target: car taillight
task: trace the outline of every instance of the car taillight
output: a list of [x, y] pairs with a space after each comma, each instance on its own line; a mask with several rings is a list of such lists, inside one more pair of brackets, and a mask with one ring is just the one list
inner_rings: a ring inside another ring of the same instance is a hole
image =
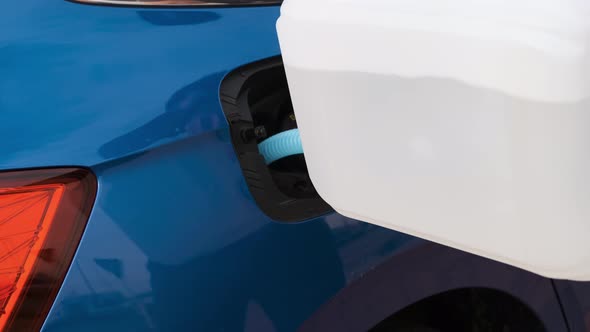
[[0, 331], [26, 331], [39, 329], [44, 320], [67, 271], [91, 210], [95, 198], [97, 185], [94, 175], [87, 170], [74, 168], [52, 169], [0, 172]]

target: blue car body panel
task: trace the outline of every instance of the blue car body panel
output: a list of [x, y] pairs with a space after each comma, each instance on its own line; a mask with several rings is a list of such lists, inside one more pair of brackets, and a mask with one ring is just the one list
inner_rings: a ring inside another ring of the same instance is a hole
[[279, 13], [278, 7], [162, 10], [81, 5], [59, 0], [23, 0], [4, 3], [0, 18], [0, 129], [4, 141], [0, 146], [0, 166], [2, 170], [50, 166], [89, 166], [100, 180], [97, 201], [71, 267], [42, 330], [47, 331], [166, 331], [173, 330], [230, 331], [274, 331], [317, 330], [340, 324], [340, 329], [361, 330], [371, 327], [390, 314], [422, 298], [449, 289], [465, 287], [491, 287], [512, 294], [531, 306], [551, 331], [563, 331], [566, 327], [552, 281], [517, 269], [334, 214], [295, 224], [274, 223], [259, 210], [249, 193], [229, 138], [228, 127], [218, 101], [219, 84], [225, 75], [241, 65], [280, 54], [274, 26]]

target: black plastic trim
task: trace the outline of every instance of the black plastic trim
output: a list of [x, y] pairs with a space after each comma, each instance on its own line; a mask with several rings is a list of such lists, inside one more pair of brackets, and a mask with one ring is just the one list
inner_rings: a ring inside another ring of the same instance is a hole
[[209, 0], [157, 0], [147, 1], [125, 0], [65, 0], [77, 4], [97, 6], [147, 8], [223, 8], [246, 7], [272, 6], [276, 6], [281, 4], [283, 0]]
[[275, 221], [292, 222], [301, 221], [326, 214], [334, 210], [326, 202], [319, 197], [299, 198], [290, 197], [281, 191], [274, 182], [269, 169], [259, 152], [256, 140], [246, 139], [243, 134], [254, 129], [255, 125], [250, 110], [248, 99], [249, 85], [251, 80], [256, 74], [268, 70], [279, 69], [284, 73], [282, 58], [278, 56], [250, 64], [239, 68], [227, 75], [221, 84], [220, 91], [220, 97], [223, 111], [229, 124], [232, 142], [244, 176], [251, 194], [263, 212]]

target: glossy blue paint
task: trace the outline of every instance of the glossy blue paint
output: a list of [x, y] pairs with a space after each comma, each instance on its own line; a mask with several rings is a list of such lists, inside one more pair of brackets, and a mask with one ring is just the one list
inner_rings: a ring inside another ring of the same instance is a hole
[[[242, 177], [217, 97], [221, 77], [238, 66], [280, 53], [273, 26], [279, 12], [277, 7], [206, 10], [149, 10], [85, 6], [58, 0], [25, 0], [6, 2], [0, 15], [0, 127], [4, 140], [0, 147], [0, 169], [64, 165], [90, 166], [100, 179], [97, 201], [73, 264], [46, 322], [43, 331], [167, 331], [171, 330], [230, 331], [294, 331], [319, 313], [330, 311], [330, 297], [345, 296], [354, 303], [346, 286], [372, 276], [386, 276], [388, 272], [368, 272], [385, 261], [400, 273], [409, 268], [431, 270], [441, 250], [408, 236], [334, 214], [299, 224], [279, 224], [270, 220], [255, 206]], [[408, 294], [407, 305], [428, 282], [439, 286], [429, 288], [432, 293], [455, 287], [497, 285], [490, 280], [502, 276], [502, 290], [519, 294], [557, 332], [564, 324], [547, 280], [540, 278], [537, 296], [516, 291], [530, 275], [495, 263], [451, 250], [453, 269], [419, 274], [424, 280], [400, 283]], [[357, 324], [368, 324], [377, 319], [369, 313], [357, 315]], [[432, 261], [422, 262], [410, 259], [417, 247]], [[471, 274], [473, 278], [459, 278], [461, 284], [449, 282], [456, 274]], [[376, 284], [366, 290], [374, 292], [388, 284]]]
[[[94, 165], [190, 136], [225, 127], [225, 121], [214, 100], [220, 76], [239, 65], [279, 53], [274, 24], [278, 14], [278, 7], [207, 10], [172, 10], [162, 11], [80, 5], [64, 1], [23, 0], [4, 4], [0, 17], [0, 109], [3, 119], [0, 123], [0, 131], [6, 139], [0, 147], [0, 168], [7, 169], [61, 164]], [[195, 82], [200, 82], [200, 92], [190, 95], [191, 100], [171, 100], [173, 94]], [[189, 109], [196, 103], [201, 106], [198, 114], [192, 116]]]
[[[292, 331], [327, 299], [345, 285], [347, 275], [335, 241], [345, 241], [351, 227], [345, 219], [336, 215], [297, 225], [273, 223], [260, 212], [250, 197], [233, 156], [233, 152], [222, 132], [216, 132], [170, 146], [165, 150], [152, 151], [117, 165], [103, 165], [96, 169], [101, 185], [97, 205], [76, 259], [76, 264], [70, 273], [47, 325], [47, 331], [73, 331], [89, 325], [98, 330], [109, 328], [121, 329], [162, 330], [240, 331], [247, 328], [253, 331]], [[402, 245], [407, 237], [398, 234], [394, 236], [374, 227], [373, 231], [381, 232], [384, 239], [373, 244], [375, 259], [384, 257], [392, 246]], [[123, 271], [119, 278], [96, 263], [97, 258], [117, 260]], [[339, 225], [345, 226], [340, 237], [333, 237]], [[356, 262], [348, 267], [350, 272], [360, 266]], [[352, 252], [348, 258], [361, 259]], [[374, 262], [362, 262], [370, 266]]]

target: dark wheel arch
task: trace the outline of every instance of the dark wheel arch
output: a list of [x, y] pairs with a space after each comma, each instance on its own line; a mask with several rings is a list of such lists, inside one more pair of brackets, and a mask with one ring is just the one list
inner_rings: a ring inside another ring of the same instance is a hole
[[303, 332], [332, 330], [337, 331], [367, 331], [395, 313], [412, 304], [436, 294], [463, 288], [485, 288], [501, 291], [514, 297], [530, 308], [539, 318], [548, 331], [563, 331], [568, 330], [552, 285], [552, 280], [500, 263], [440, 245], [424, 241], [418, 241], [415, 245], [400, 252], [358, 279], [352, 282], [316, 311], [298, 330]]

